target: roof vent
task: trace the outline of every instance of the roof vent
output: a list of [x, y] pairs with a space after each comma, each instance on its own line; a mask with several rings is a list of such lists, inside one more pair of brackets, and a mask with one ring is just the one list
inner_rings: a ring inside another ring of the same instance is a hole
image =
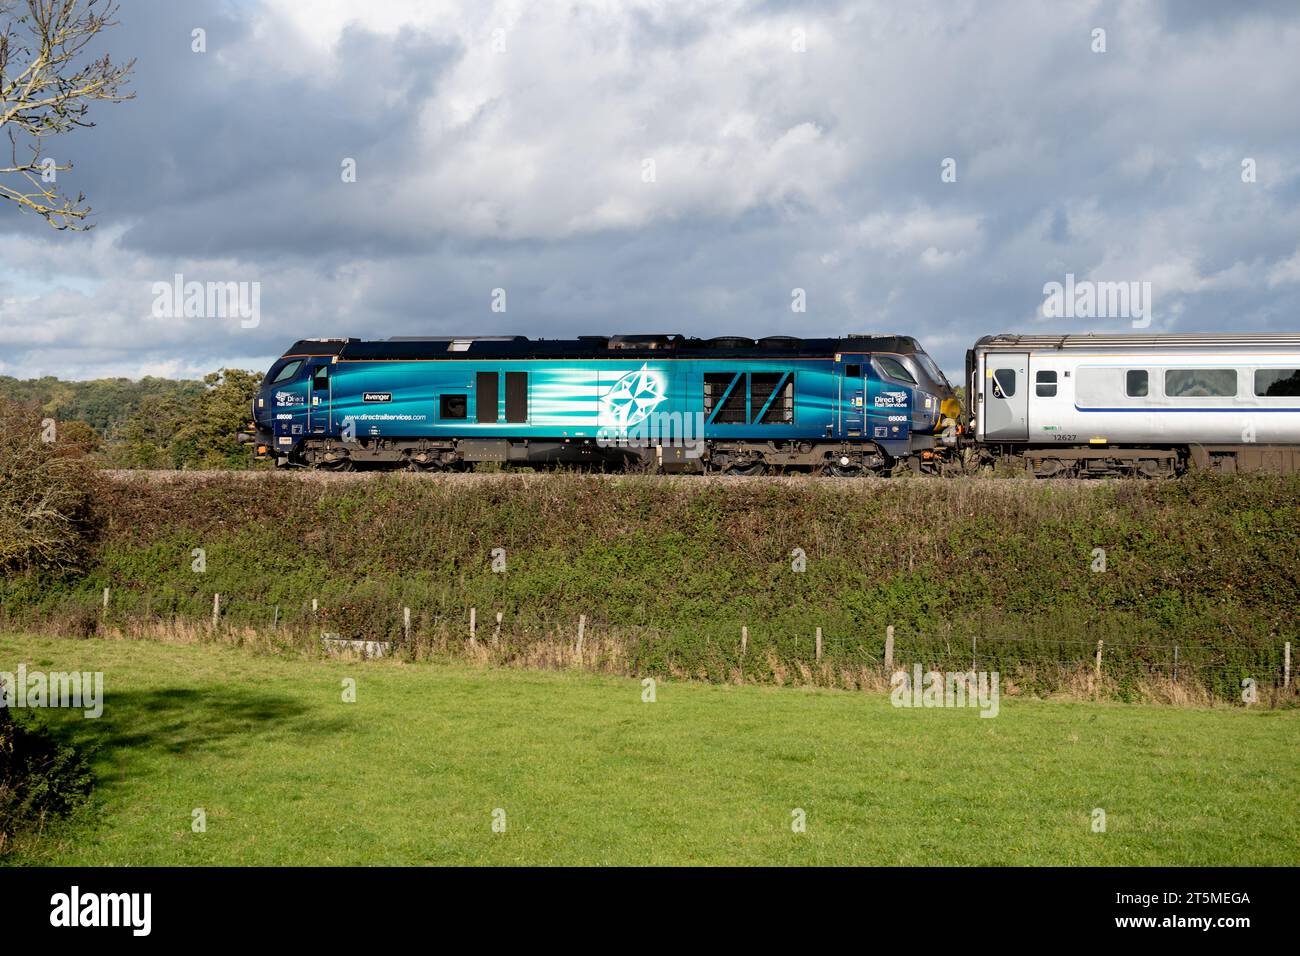
[[615, 335], [610, 338], [608, 346], [611, 350], [655, 350], [675, 348], [682, 337], [678, 334], [640, 334], [638, 335]]

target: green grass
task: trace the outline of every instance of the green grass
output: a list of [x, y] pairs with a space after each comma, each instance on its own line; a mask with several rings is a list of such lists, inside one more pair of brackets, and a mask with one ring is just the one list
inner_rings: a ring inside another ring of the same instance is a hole
[[[6, 863], [150, 865], [187, 864], [1294, 864], [1300, 857], [1300, 764], [1295, 749], [1300, 713], [1005, 700], [996, 719], [980, 719], [975, 711], [894, 709], [885, 696], [837, 691], [660, 682], [655, 703], [643, 703], [638, 680], [575, 673], [472, 669], [447, 665], [290, 659], [213, 646], [0, 636], [0, 669], [103, 670], [106, 705], [99, 721], [61, 710], [40, 713], [61, 738], [93, 749], [98, 785], [88, 810], [35, 838], [21, 839]], [[207, 833], [191, 832], [192, 809], [207, 811]], [[806, 834], [790, 830], [793, 808], [807, 811]], [[342, 679], [356, 679], [356, 703], [341, 702]], [[1107, 833], [1092, 833], [1091, 810], [1107, 812]], [[491, 831], [493, 809], [506, 810], [507, 832]]]

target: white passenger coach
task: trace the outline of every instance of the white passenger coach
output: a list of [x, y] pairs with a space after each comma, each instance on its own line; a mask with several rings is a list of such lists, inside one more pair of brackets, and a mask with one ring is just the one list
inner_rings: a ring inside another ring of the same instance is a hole
[[1003, 334], [981, 338], [967, 355], [966, 373], [968, 424], [984, 457], [1022, 456], [1029, 472], [1041, 476], [1127, 475], [1170, 476], [1191, 467], [1225, 471], [1300, 471], [1300, 333], [1266, 334], [1097, 334], [1056, 336]]

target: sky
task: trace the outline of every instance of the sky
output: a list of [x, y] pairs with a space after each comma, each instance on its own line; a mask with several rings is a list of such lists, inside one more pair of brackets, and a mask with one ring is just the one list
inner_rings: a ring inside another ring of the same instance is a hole
[[[263, 370], [297, 338], [509, 334], [548, 338], [624, 333], [830, 336], [857, 333], [912, 334], [952, 374], [978, 336], [1000, 332], [1300, 331], [1300, 3], [1204, 0], [809, 2], [426, 2], [414, 0], [124, 0], [117, 23], [93, 49], [136, 62], [129, 102], [92, 107], [93, 127], [48, 142], [47, 154], [74, 164], [57, 182], [93, 206], [93, 231], [62, 232], [0, 203], [0, 375], [199, 377], [222, 366]], [[1045, 286], [1070, 276], [1083, 283], [1130, 282], [1149, 290], [1148, 327], [1122, 314], [1045, 315]], [[162, 290], [183, 283], [239, 283], [258, 308], [236, 316], [170, 306]]]

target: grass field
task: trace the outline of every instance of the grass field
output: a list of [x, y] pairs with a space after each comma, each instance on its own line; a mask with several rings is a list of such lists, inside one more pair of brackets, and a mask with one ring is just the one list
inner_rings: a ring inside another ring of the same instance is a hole
[[[35, 838], [20, 839], [5, 863], [36, 864], [1294, 864], [1300, 861], [1300, 765], [1295, 748], [1300, 712], [1005, 700], [996, 719], [981, 719], [975, 710], [894, 709], [885, 696], [841, 691], [660, 682], [655, 703], [643, 703], [639, 681], [587, 674], [393, 663], [289, 659], [222, 647], [12, 636], [0, 637], [0, 668], [104, 671], [105, 711], [98, 721], [51, 709], [39, 715], [62, 739], [93, 749], [97, 786], [87, 811]], [[1106, 810], [1106, 833], [1092, 832], [1092, 809]], [[356, 679], [356, 703], [341, 701], [344, 678]], [[193, 809], [206, 811], [207, 832], [191, 832]], [[791, 832], [793, 809], [806, 811], [806, 833]], [[491, 829], [496, 808], [505, 810], [506, 832]]]

